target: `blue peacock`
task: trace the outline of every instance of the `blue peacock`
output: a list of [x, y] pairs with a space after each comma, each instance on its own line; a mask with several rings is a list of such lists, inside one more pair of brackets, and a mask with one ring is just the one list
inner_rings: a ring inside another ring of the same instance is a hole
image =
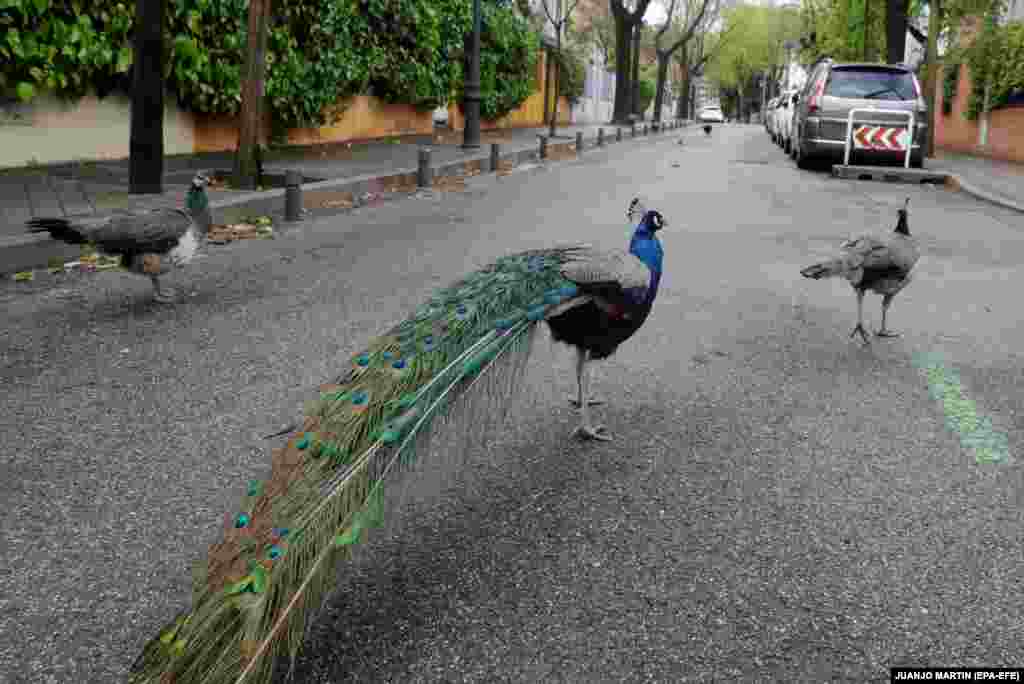
[[[588, 407], [595, 402], [588, 388], [588, 363], [608, 357], [641, 327], [651, 312], [662, 275], [663, 251], [656, 233], [666, 225], [663, 216], [634, 198], [626, 215], [635, 227], [628, 250], [607, 251], [577, 244], [508, 255], [435, 293], [423, 306], [370, 342], [337, 380], [320, 387], [319, 398], [308, 403], [301, 431], [289, 434], [286, 445], [273, 451], [270, 478], [250, 482], [239, 509], [224, 520], [225, 535], [196, 567], [192, 604], [148, 642], [131, 669], [134, 684], [264, 684], [271, 680], [279, 656], [288, 654], [294, 661], [309, 625], [337, 580], [337, 567], [372, 528], [382, 526], [386, 501], [417, 464], [444, 472], [444, 459], [465, 458], [475, 439], [502, 421], [511, 397], [519, 391], [538, 324], [545, 320], [555, 340], [575, 347], [580, 423], [573, 434], [586, 439], [611, 440], [608, 430], [590, 423]], [[463, 439], [461, 448], [431, 448], [431, 437]]]

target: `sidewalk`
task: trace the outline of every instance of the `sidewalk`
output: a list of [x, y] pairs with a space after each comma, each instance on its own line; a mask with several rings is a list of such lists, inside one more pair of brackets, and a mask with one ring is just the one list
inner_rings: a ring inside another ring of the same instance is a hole
[[926, 160], [926, 168], [945, 172], [955, 177], [955, 181], [960, 190], [979, 198], [1024, 213], [1024, 164], [996, 160], [936, 149], [936, 157]]
[[[129, 195], [129, 160], [100, 161], [0, 170], [0, 274], [44, 266], [51, 257], [73, 260], [80, 254], [80, 248], [57, 242], [44, 235], [26, 233], [25, 221], [33, 217], [104, 217], [125, 212], [137, 212], [165, 206], [182, 207], [186, 190], [197, 170], [213, 176], [229, 176], [233, 163], [233, 152], [172, 156], [165, 158], [165, 192], [161, 195]], [[380, 187], [389, 177], [416, 172], [419, 150], [429, 146], [434, 175], [444, 174], [447, 167], [478, 159], [486, 170], [492, 141], [500, 143], [502, 159], [514, 164], [537, 155], [539, 135], [547, 135], [548, 128], [542, 128], [481, 130], [481, 147], [472, 151], [461, 148], [462, 133], [440, 129], [432, 136], [409, 136], [354, 143], [334, 143], [311, 148], [290, 148], [268, 151], [264, 160], [264, 180], [270, 186], [259, 191], [230, 190], [217, 183], [208, 190], [216, 222], [222, 220], [217, 211], [232, 207], [252, 213], [276, 213], [282, 204], [284, 171], [293, 170], [302, 173], [304, 190], [349, 190], [357, 194]], [[574, 143], [576, 132], [582, 132], [588, 148], [594, 145], [598, 128], [603, 128], [606, 141], [614, 143], [615, 125], [560, 125], [552, 145]], [[630, 140], [628, 128], [623, 129], [623, 142]]]

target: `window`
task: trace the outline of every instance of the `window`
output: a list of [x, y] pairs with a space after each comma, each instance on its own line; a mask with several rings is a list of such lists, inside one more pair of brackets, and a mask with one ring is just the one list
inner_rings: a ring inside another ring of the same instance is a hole
[[873, 68], [846, 68], [840, 67], [832, 70], [825, 92], [827, 96], [854, 99], [903, 100], [917, 100], [917, 92], [911, 74], [904, 71], [888, 70]]

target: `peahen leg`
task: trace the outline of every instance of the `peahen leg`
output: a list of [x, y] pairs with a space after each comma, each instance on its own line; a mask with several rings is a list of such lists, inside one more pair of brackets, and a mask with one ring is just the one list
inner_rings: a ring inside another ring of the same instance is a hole
[[[569, 401], [574, 407], [579, 408], [582, 406], [584, 391], [583, 383], [584, 367], [587, 361], [587, 352], [581, 349], [577, 348], [577, 369], [578, 395], [575, 397], [570, 397]], [[599, 398], [589, 397], [587, 401], [588, 406], [600, 405], [605, 402]]]
[[900, 334], [887, 329], [886, 323], [887, 317], [887, 312], [893, 298], [893, 295], [883, 295], [882, 308], [882, 318], [881, 329], [877, 331], [876, 335], [880, 337], [898, 337]]
[[577, 377], [580, 390], [580, 401], [581, 423], [573, 432], [573, 436], [578, 436], [584, 439], [590, 439], [602, 441], [610, 441], [611, 437], [604, 426], [592, 426], [590, 421], [588, 396], [589, 382], [586, 364], [587, 357], [583, 353], [582, 361], [577, 364]]
[[167, 289], [162, 288], [158, 275], [150, 275], [154, 288], [154, 301], [165, 304], [169, 304], [175, 302], [175, 294], [173, 290], [169, 288]]
[[865, 345], [870, 345], [870, 339], [863, 325], [863, 302], [865, 291], [860, 289], [856, 290], [858, 313], [858, 323], [851, 333], [850, 338], [859, 333], [864, 341]]

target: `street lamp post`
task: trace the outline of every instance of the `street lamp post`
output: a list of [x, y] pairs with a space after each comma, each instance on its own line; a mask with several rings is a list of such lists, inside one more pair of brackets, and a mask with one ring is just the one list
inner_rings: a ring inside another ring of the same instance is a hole
[[470, 44], [469, 72], [464, 83], [464, 105], [465, 119], [463, 148], [474, 149], [480, 147], [480, 112], [481, 92], [480, 59], [481, 27], [482, 23], [481, 12], [481, 0], [473, 0], [473, 26]]

